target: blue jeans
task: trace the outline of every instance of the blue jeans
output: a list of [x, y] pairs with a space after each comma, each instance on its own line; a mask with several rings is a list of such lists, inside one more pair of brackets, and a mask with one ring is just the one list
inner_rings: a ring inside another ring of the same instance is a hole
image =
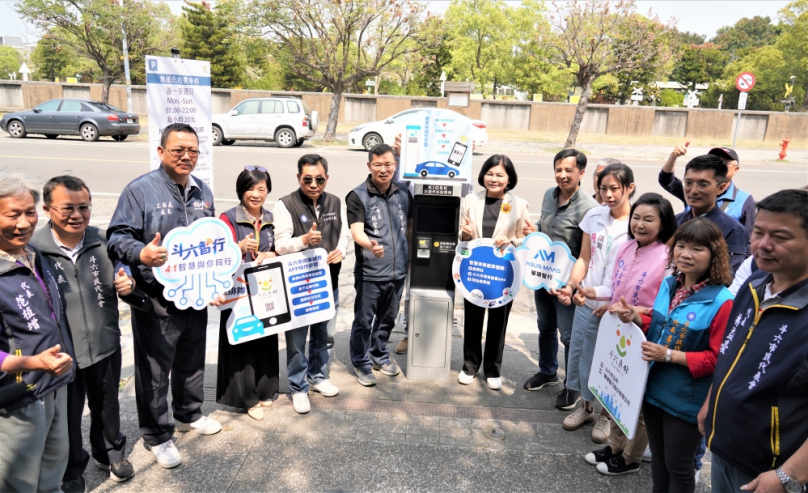
[[354, 368], [364, 373], [371, 373], [372, 363], [383, 365], [390, 362], [390, 353], [386, 346], [397, 316], [405, 279], [386, 281], [364, 281], [358, 276], [355, 281], [356, 296], [354, 304], [355, 317], [352, 326], [350, 340], [350, 355]]
[[538, 341], [539, 345], [539, 365], [540, 373], [547, 375], [555, 375], [558, 369], [558, 330], [561, 335], [561, 341], [565, 348], [565, 368], [568, 368], [570, 342], [575, 309], [574, 305], [566, 306], [559, 302], [557, 297], [550, 295], [544, 288], [534, 291], [534, 297], [536, 308], [539, 333]]
[[585, 305], [575, 307], [575, 312], [570, 343], [568, 347], [569, 357], [567, 365], [567, 380], [566, 385], [568, 389], [581, 392], [581, 396], [585, 401], [594, 402], [595, 398], [589, 389], [588, 382], [601, 318], [596, 316], [593, 309]]
[[[292, 393], [308, 393], [310, 382], [316, 384], [328, 379], [329, 371], [329, 362], [334, 346], [334, 336], [339, 306], [339, 293], [338, 288], [333, 291], [335, 314], [330, 320], [292, 330], [285, 332], [287, 357], [287, 374], [289, 381], [289, 386]], [[311, 333], [308, 346], [308, 359], [306, 355], [306, 340], [309, 329]]]
[[702, 439], [696, 452], [694, 459], [694, 470], [701, 470], [703, 464], [701, 459], [702, 459], [706, 453], [706, 438], [702, 437]]
[[720, 458], [717, 454], [713, 453], [711, 465], [711, 490], [717, 493], [734, 492], [740, 491], [741, 486], [745, 485], [752, 481], [755, 477], [750, 476], [736, 468]]

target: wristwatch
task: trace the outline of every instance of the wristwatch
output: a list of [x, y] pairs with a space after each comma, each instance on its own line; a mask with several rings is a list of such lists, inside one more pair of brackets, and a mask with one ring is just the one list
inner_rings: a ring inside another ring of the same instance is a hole
[[671, 362], [672, 358], [672, 353], [671, 349], [667, 349], [664, 361], [667, 363]]
[[777, 468], [775, 471], [777, 475], [783, 486], [786, 493], [806, 493], [806, 487], [795, 480], [789, 477], [781, 468]]

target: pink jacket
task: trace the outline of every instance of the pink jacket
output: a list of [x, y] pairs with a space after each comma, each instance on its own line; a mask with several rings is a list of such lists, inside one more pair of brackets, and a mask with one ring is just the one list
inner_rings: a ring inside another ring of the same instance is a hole
[[618, 250], [612, 281], [612, 287], [611, 304], [620, 302], [620, 296], [625, 296], [627, 303], [632, 306], [653, 307], [661, 282], [668, 273], [667, 265], [669, 249], [667, 245], [659, 242], [655, 242], [640, 248], [636, 240], [632, 239], [623, 243]]

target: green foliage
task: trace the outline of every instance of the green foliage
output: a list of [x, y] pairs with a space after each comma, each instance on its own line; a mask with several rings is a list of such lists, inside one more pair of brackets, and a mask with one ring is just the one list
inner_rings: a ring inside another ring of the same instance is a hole
[[671, 89], [664, 89], [659, 92], [660, 106], [669, 107], [682, 107], [684, 104], [684, 94]]
[[738, 60], [755, 49], [773, 44], [779, 33], [779, 27], [771, 23], [771, 18], [756, 16], [751, 19], [742, 17], [734, 26], [726, 26], [718, 29], [717, 34], [711, 41], [729, 56], [731, 60]]
[[243, 77], [244, 57], [236, 42], [236, 35], [229, 27], [229, 23], [226, 15], [217, 15], [206, 2], [199, 3], [187, 2], [183, 9], [183, 20], [181, 28], [183, 42], [182, 55], [185, 58], [210, 61], [211, 65], [211, 82], [214, 87], [232, 88], [239, 85]]
[[779, 14], [781, 23], [782, 33], [777, 41], [777, 46], [783, 54], [790, 72], [789, 76], [793, 75], [797, 77], [794, 90], [794, 96], [801, 112], [808, 110], [808, 34], [808, 0], [797, 0], [787, 5]]
[[36, 79], [50, 81], [63, 77], [64, 70], [70, 62], [71, 54], [47, 33], [38, 41], [35, 48], [31, 54], [31, 58], [33, 63], [34, 76]]
[[421, 49], [411, 55], [412, 60], [413, 84], [408, 84], [408, 94], [415, 95], [423, 95], [435, 97], [441, 97], [441, 75], [451, 63], [452, 59], [451, 47], [452, 41], [452, 35], [448, 29], [445, 20], [438, 18], [431, 19], [424, 30], [425, 34], [435, 37], [428, 47]]
[[8, 46], [0, 46], [0, 79], [5, 79], [10, 78], [8, 74], [12, 73], [17, 74], [16, 76], [19, 80], [21, 77], [17, 71], [23, 62], [23, 58], [20, 52], [15, 48]]
[[726, 66], [729, 56], [710, 42], [699, 45], [688, 45], [684, 47], [680, 54], [680, 59], [676, 64], [671, 77], [676, 81], [686, 85], [689, 84], [694, 85], [712, 81], [720, 78]]

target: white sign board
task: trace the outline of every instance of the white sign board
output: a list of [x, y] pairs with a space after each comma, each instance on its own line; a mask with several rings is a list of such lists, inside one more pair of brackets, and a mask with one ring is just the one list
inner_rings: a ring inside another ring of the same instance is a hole
[[592, 393], [610, 414], [617, 424], [630, 440], [634, 437], [641, 408], [650, 365], [642, 359], [641, 345], [645, 340], [644, 334], [636, 325], [623, 323], [616, 315], [606, 312], [600, 322], [588, 385]]
[[226, 324], [226, 332], [231, 345], [237, 344], [329, 320], [336, 315], [329, 267], [326, 261], [328, 254], [325, 249], [319, 248], [266, 259], [260, 265], [256, 262], [244, 263], [233, 275], [233, 287], [225, 293], [225, 302], [219, 309], [232, 309]]
[[484, 308], [494, 308], [505, 305], [513, 301], [520, 288], [521, 282], [521, 271], [514, 255], [514, 248], [509, 244], [501, 248], [495, 246], [493, 239], [484, 238], [459, 243], [455, 251], [456, 255], [452, 268], [452, 275], [459, 292], [467, 301]]
[[472, 124], [470, 119], [453, 111], [440, 109], [421, 110], [411, 116], [397, 119], [397, 123], [402, 123], [401, 132], [402, 136], [399, 175], [401, 181], [409, 180], [414, 183], [451, 184], [472, 183], [472, 157], [473, 151]]
[[199, 156], [193, 176], [203, 181], [213, 190], [213, 182], [211, 100], [210, 62], [184, 59], [146, 56], [147, 93], [149, 124], [149, 142], [151, 169], [159, 168], [161, 162], [157, 152], [162, 132], [167, 125], [175, 123], [186, 123], [195, 129], [199, 138]]
[[742, 92], [739, 94], [738, 105], [738, 110], [745, 110], [748, 98], [748, 92]]
[[531, 290], [546, 289], [559, 289], [566, 284], [571, 274], [576, 258], [572, 256], [568, 246], [564, 243], [559, 241], [553, 242], [545, 233], [535, 232], [527, 236], [522, 245], [516, 249], [515, 256], [522, 272], [522, 283]]

